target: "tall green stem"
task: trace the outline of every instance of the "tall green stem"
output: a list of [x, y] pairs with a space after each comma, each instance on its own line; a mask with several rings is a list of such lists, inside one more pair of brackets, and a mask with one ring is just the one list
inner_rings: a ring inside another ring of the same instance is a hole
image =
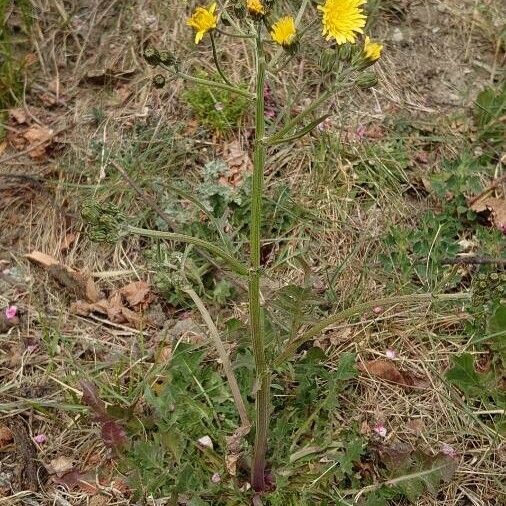
[[270, 396], [270, 373], [267, 367], [265, 352], [264, 331], [261, 311], [260, 296], [260, 274], [261, 264], [260, 236], [262, 213], [262, 198], [263, 176], [266, 152], [265, 141], [264, 92], [266, 62], [259, 27], [256, 46], [257, 71], [256, 80], [256, 122], [254, 156], [254, 167], [252, 183], [251, 210], [249, 294], [251, 336], [256, 370], [255, 428], [255, 439], [251, 478], [252, 486], [255, 491], [265, 491], [265, 474]]

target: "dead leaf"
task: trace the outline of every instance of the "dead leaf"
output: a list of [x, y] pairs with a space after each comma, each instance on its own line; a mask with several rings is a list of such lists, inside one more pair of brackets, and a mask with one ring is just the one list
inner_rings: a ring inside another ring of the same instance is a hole
[[10, 423], [10, 428], [13, 434], [14, 440], [14, 447], [16, 452], [15, 465], [14, 490], [26, 490], [37, 491], [39, 488], [40, 478], [38, 461], [37, 456], [37, 448], [29, 435], [24, 422], [21, 416], [12, 419]]
[[[133, 311], [126, 307], [122, 307], [121, 312], [125, 322], [127, 322], [131, 326], [135, 328], [142, 328], [144, 320], [140, 314]], [[147, 325], [150, 323], [146, 321]]]
[[6, 332], [12, 327], [17, 325], [21, 322], [18, 316], [14, 316], [13, 318], [7, 318], [5, 314], [5, 310], [1, 310], [0, 313], [0, 334]]
[[60, 250], [61, 252], [65, 252], [70, 249], [70, 248], [74, 243], [78, 237], [78, 234], [72, 233], [67, 233], [61, 243]]
[[419, 162], [419, 163], [426, 164], [429, 162], [429, 157], [427, 152], [422, 150], [415, 154], [415, 160]]
[[54, 131], [46, 126], [38, 125], [33, 125], [24, 132], [22, 136], [28, 143], [27, 149], [30, 149], [29, 154], [30, 158], [43, 158], [46, 154], [46, 149], [49, 145], [54, 135]]
[[145, 281], [136, 281], [131, 283], [130, 283], [120, 289], [120, 293], [126, 300], [130, 307], [135, 308], [138, 306], [143, 309], [147, 307], [154, 299], [154, 296], [152, 292], [149, 284]]
[[423, 420], [421, 419], [410, 419], [406, 424], [406, 429], [411, 432], [417, 435], [421, 435], [425, 430], [426, 428]]
[[242, 426], [236, 429], [232, 435], [226, 438], [226, 445], [227, 445], [225, 458], [225, 462], [227, 470], [231, 476], [235, 476], [237, 472], [237, 463], [242, 453], [242, 442], [245, 437], [250, 431], [250, 426]]
[[89, 506], [106, 506], [111, 503], [110, 502], [109, 498], [103, 495], [93, 495], [90, 499], [88, 503]]
[[113, 292], [111, 296], [109, 297], [107, 307], [107, 314], [110, 321], [114, 323], [120, 323], [118, 324], [125, 323], [126, 319], [123, 314], [123, 306], [121, 294], [118, 292]]
[[358, 369], [380, 379], [397, 384], [406, 388], [421, 387], [426, 386], [425, 383], [411, 373], [404, 371], [400, 371], [392, 361], [380, 359], [376, 359], [359, 364]]
[[114, 420], [109, 420], [102, 423], [101, 430], [101, 436], [104, 443], [107, 447], [119, 450], [123, 448], [127, 445], [128, 441], [127, 433], [124, 429], [120, 424], [120, 423]]
[[22, 108], [11, 108], [13, 109], [9, 109], [9, 115], [15, 122], [19, 124], [23, 124], [27, 123], [27, 116], [26, 111]]
[[73, 470], [74, 465], [74, 461], [72, 458], [65, 456], [59, 456], [58, 458], [52, 459], [47, 467], [48, 472], [51, 474], [55, 474], [59, 478], [63, 477], [65, 474]]
[[91, 408], [95, 415], [97, 420], [107, 420], [108, 418], [105, 402], [99, 397], [99, 393], [97, 388], [95, 384], [90, 381], [86, 380], [81, 380], [80, 385], [83, 394], [82, 401]]
[[478, 214], [485, 213], [489, 213], [488, 219], [493, 225], [505, 234], [506, 234], [506, 198], [485, 197], [474, 201], [469, 207]]
[[208, 435], [204, 436], [203, 436], [197, 440], [197, 443], [200, 448], [213, 450], [214, 446], [212, 441], [210, 437]]
[[56, 475], [53, 479], [55, 483], [66, 486], [70, 491], [78, 487], [84, 492], [90, 495], [97, 494], [99, 490], [95, 484], [96, 480], [90, 473], [83, 473], [77, 469], [73, 469], [60, 476]]
[[7, 426], [3, 425], [1, 426], [0, 427], [0, 451], [2, 451], [6, 446], [10, 445], [13, 441], [14, 436], [11, 430]]
[[33, 262], [38, 264], [42, 267], [46, 269], [53, 265], [58, 265], [59, 263], [57, 259], [50, 255], [48, 255], [39, 251], [34, 250], [30, 253], [25, 255], [25, 258]]
[[229, 169], [227, 175], [220, 178], [219, 182], [222, 184], [229, 185], [235, 188], [241, 186], [244, 179], [252, 170], [252, 163], [250, 158], [248, 152], [244, 150], [240, 142], [236, 140], [229, 143], [225, 144], [223, 151], [223, 159], [226, 163]]
[[25, 255], [26, 258], [46, 269], [51, 276], [70, 291], [78, 298], [83, 299], [93, 303], [98, 302], [103, 296], [91, 277], [87, 275], [72, 269], [63, 265], [55, 258], [39, 251], [33, 251], [29, 254]]

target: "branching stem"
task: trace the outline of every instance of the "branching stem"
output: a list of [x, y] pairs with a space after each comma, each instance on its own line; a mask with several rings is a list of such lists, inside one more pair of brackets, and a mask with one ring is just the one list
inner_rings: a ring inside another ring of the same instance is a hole
[[241, 275], [248, 275], [249, 271], [245, 265], [221, 248], [212, 243], [195, 237], [177, 233], [153, 230], [140, 228], [128, 225], [126, 229], [127, 233], [148, 237], [172, 240], [184, 243], [192, 244], [208, 251], [216, 255], [225, 260], [232, 270]]
[[421, 302], [442, 301], [469, 300], [470, 294], [466, 293], [460, 293], [435, 295], [430, 293], [417, 294], [394, 296], [361, 303], [332, 315], [322, 320], [304, 333], [286, 344], [283, 350], [275, 359], [273, 363], [274, 367], [278, 367], [291, 358], [296, 352], [299, 347], [308, 341], [322, 333], [329, 326], [344, 322], [351, 317], [369, 310], [377, 306], [389, 306], [400, 303], [407, 304], [418, 304]]

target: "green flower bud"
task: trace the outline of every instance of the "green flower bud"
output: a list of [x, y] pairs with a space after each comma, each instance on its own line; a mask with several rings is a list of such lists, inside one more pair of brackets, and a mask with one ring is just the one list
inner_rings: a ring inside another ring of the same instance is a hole
[[152, 82], [155, 87], [159, 89], [163, 88], [164, 87], [166, 82], [164, 76], [160, 74], [158, 74], [154, 76]]
[[375, 86], [378, 82], [377, 76], [372, 72], [367, 72], [358, 77], [356, 82], [357, 86], [363, 89], [367, 89]]
[[246, 15], [246, 5], [241, 2], [236, 2], [236, 3], [231, 9], [234, 16], [238, 19], [243, 19]]
[[323, 73], [328, 73], [332, 71], [336, 63], [338, 54], [336, 50], [328, 48], [321, 52], [319, 62], [319, 66]]
[[125, 222], [125, 218], [118, 207], [112, 203], [108, 203], [88, 202], [82, 207], [81, 214], [83, 220], [87, 226], [87, 234], [90, 239], [95, 242], [102, 242], [113, 243], [118, 241], [123, 235], [123, 229]]
[[172, 66], [176, 63], [176, 59], [174, 55], [168, 51], [164, 50], [159, 52], [159, 62], [164, 65], [168, 66]]
[[160, 60], [160, 55], [157, 49], [153, 47], [148, 47], [144, 50], [143, 54], [144, 58], [147, 62], [149, 64], [153, 66], [157, 66], [159, 64]]
[[287, 46], [283, 45], [283, 49], [290, 55], [294, 55], [298, 53], [300, 48], [300, 43], [298, 39], [295, 39], [291, 44]]
[[485, 281], [480, 281], [478, 284], [478, 288], [482, 290], [486, 290], [488, 287], [488, 283]]
[[340, 46], [339, 45], [338, 51], [339, 59], [343, 61], [349, 61], [351, 58], [353, 54], [353, 48], [351, 44], [347, 43]]

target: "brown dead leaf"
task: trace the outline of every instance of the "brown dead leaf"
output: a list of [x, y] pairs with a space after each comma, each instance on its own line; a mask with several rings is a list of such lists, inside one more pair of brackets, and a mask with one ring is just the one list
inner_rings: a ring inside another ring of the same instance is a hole
[[72, 458], [65, 456], [59, 456], [56, 458], [51, 460], [48, 466], [46, 466], [49, 474], [55, 474], [59, 478], [63, 477], [66, 474], [73, 470], [74, 465], [74, 461]]
[[242, 183], [244, 179], [252, 170], [252, 163], [247, 151], [244, 150], [240, 142], [236, 140], [232, 141], [232, 142], [225, 144], [223, 151], [223, 158], [229, 168], [227, 175], [220, 178], [219, 182], [222, 184], [226, 184], [235, 187], [239, 187]]
[[358, 369], [377, 378], [384, 380], [388, 382], [397, 384], [406, 388], [421, 387], [426, 386], [425, 383], [411, 373], [404, 371], [400, 371], [392, 361], [381, 359], [376, 359], [359, 364]]
[[48, 255], [39, 251], [34, 250], [30, 253], [25, 255], [25, 258], [33, 262], [38, 264], [42, 267], [46, 269], [53, 265], [58, 265], [59, 263], [57, 259], [50, 255]]
[[127, 322], [131, 327], [138, 328], [142, 328], [144, 320], [140, 314], [133, 311], [128, 308], [124, 307], [123, 307], [121, 312], [125, 322]]
[[487, 196], [489, 197], [480, 198], [474, 201], [469, 207], [478, 214], [488, 212], [489, 214], [488, 220], [497, 228], [505, 234], [506, 234], [506, 198], [498, 198]]
[[425, 430], [426, 428], [423, 420], [421, 419], [410, 419], [406, 424], [406, 429], [411, 432], [417, 435], [421, 435]]
[[90, 499], [88, 503], [89, 506], [107, 506], [110, 502], [109, 497], [107, 497], [103, 495], [93, 495]]
[[49, 146], [54, 135], [54, 131], [46, 126], [37, 125], [33, 125], [23, 133], [23, 137], [28, 143], [27, 149], [30, 149], [29, 154], [30, 158], [43, 158], [46, 154], [46, 148]]
[[78, 234], [74, 233], [67, 233], [61, 243], [60, 250], [61, 252], [65, 252], [70, 249], [70, 248], [78, 238]]
[[13, 441], [14, 436], [11, 430], [7, 426], [3, 425], [1, 426], [0, 427], [0, 451], [2, 451], [6, 446], [10, 445]]
[[15, 122], [19, 124], [23, 124], [27, 123], [27, 116], [26, 111], [22, 108], [11, 108], [13, 109], [9, 109], [9, 115]]
[[56, 475], [53, 479], [55, 483], [66, 486], [70, 490], [78, 488], [89, 495], [97, 494], [99, 490], [95, 484], [96, 480], [90, 473], [83, 473], [77, 469], [71, 469], [60, 476]]
[[14, 316], [13, 318], [7, 318], [5, 314], [5, 310], [1, 310], [0, 315], [0, 333], [8, 332], [9, 328], [10, 328], [19, 324], [20, 320], [18, 316]]
[[250, 426], [242, 426], [236, 429], [232, 435], [226, 438], [226, 446], [227, 444], [225, 459], [226, 468], [230, 475], [235, 476], [237, 472], [237, 463], [242, 453], [242, 442], [245, 437], [250, 431]]
[[146, 308], [154, 299], [154, 296], [148, 283], [144, 281], [136, 281], [126, 285], [120, 289], [120, 293], [125, 299], [129, 306], [133, 308], [137, 308], [138, 307], [142, 309]]
[[50, 255], [38, 251], [34, 251], [29, 254], [25, 255], [26, 258], [46, 269], [51, 276], [76, 296], [77, 298], [86, 300], [92, 303], [98, 302], [103, 296], [103, 295], [90, 276], [74, 270], [61, 264], [58, 260]]

